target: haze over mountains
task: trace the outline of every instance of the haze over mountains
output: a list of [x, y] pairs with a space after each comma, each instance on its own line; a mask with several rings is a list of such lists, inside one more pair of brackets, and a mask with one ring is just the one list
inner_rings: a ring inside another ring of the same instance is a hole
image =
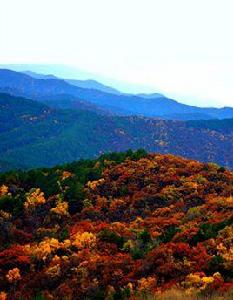
[[[114, 114], [114, 113], [122, 115], [139, 115], [149, 117], [159, 117], [165, 119], [187, 120], [194, 119], [216, 119], [233, 118], [233, 108], [226, 107], [224, 108], [203, 108], [185, 105], [178, 102], [172, 99], [167, 98], [162, 95], [154, 97], [149, 96], [143, 97], [135, 95], [125, 94], [114, 94], [108, 93], [95, 89], [90, 84], [90, 88], [85, 88], [73, 85], [61, 79], [40, 79], [34, 78], [25, 74], [4, 69], [0, 69], [0, 92], [8, 92], [13, 95], [25, 97], [39, 101], [49, 101], [49, 98], [63, 95], [63, 100], [66, 100], [66, 96], [72, 97], [72, 105], [75, 100], [81, 100], [89, 102], [109, 111]], [[54, 101], [56, 106], [56, 101]]]
[[148, 0], [144, 1], [122, 0], [40, 0], [0, 1], [0, 171], [0, 300], [233, 300], [233, 42], [231, 38], [233, 25], [233, 0], [191, 0]]
[[81, 80], [61, 79], [51, 74], [47, 75], [26, 71], [22, 73], [0, 68], [0, 153], [1, 157], [0, 171], [16, 168], [27, 168], [51, 166], [84, 158], [96, 157], [104, 153], [114, 151], [124, 151], [130, 148], [134, 150], [143, 148], [151, 152], [170, 153], [177, 154], [202, 161], [212, 161], [224, 166], [233, 168], [233, 159], [231, 154], [233, 147], [233, 108], [201, 108], [182, 104], [158, 93], [134, 95], [121, 93], [113, 88], [104, 85], [94, 80]]
[[[86, 80], [68, 79], [66, 79], [64, 80], [72, 85], [77, 86], [83, 88], [98, 90], [108, 93], [118, 94], [122, 94], [117, 90], [115, 89], [104, 85], [95, 80], [90, 80], [92, 79]], [[53, 75], [49, 75], [39, 74], [34, 72], [28, 71], [23, 72], [23, 73], [37, 79], [59, 79], [59, 78]]]
[[106, 86], [111, 87], [121, 92], [134, 94], [141, 93], [154, 93], [154, 88], [152, 88], [138, 84], [129, 83], [124, 81], [116, 80], [107, 76], [105, 76], [92, 72], [85, 71], [78, 68], [70, 65], [54, 64], [0, 64], [0, 69], [7, 69], [12, 70], [18, 72], [30, 72], [43, 75], [50, 75], [55, 76], [58, 78], [79, 80], [83, 81], [88, 80], [94, 80], [105, 85]]

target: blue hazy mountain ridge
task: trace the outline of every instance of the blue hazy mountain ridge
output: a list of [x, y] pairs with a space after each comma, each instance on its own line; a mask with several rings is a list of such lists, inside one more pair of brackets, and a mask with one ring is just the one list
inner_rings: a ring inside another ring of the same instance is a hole
[[25, 71], [21, 73], [23, 73], [37, 79], [62, 79], [71, 84], [72, 85], [77, 86], [82, 88], [98, 90], [108, 93], [117, 94], [121, 94], [121, 92], [111, 87], [105, 85], [95, 80], [91, 79], [83, 80], [71, 79], [59, 78], [51, 74], [41, 74], [30, 71]]
[[154, 119], [138, 116], [129, 116], [125, 117], [119, 116], [101, 115], [92, 111], [78, 109], [74, 110], [54, 109], [47, 105], [33, 100], [16, 97], [6, 94], [0, 94], [0, 155], [3, 168], [14, 166], [18, 168], [28, 168], [52, 166], [84, 158], [93, 158], [105, 153], [116, 151], [124, 151], [130, 148], [134, 150], [143, 148], [150, 152], [171, 153], [206, 162], [215, 162], [223, 166], [233, 168], [232, 150], [233, 146], [233, 135], [231, 134], [232, 120], [216, 120], [209, 125], [207, 120], [203, 123], [193, 122], [175, 121]]
[[[61, 78], [72, 85], [84, 88], [90, 89], [94, 89], [109, 93], [116, 94], [125, 94], [115, 89], [104, 85], [95, 80], [90, 79], [88, 80], [83, 80], [67, 79]], [[199, 113], [193, 113], [183, 114], [176, 113], [172, 114], [167, 114], [162, 117], [166, 119], [183, 120], [198, 120], [202, 119], [205, 120], [214, 119], [210, 115]], [[68, 95], [66, 97], [61, 95], [61, 97], [55, 97], [54, 100], [53, 107], [62, 108], [77, 108], [78, 106], [74, 98], [72, 101], [67, 99]], [[41, 79], [62, 79], [50, 74], [39, 74], [35, 72], [28, 71], [24, 71], [24, 73], [34, 78]], [[158, 93], [149, 93], [151, 94], [143, 93], [137, 93], [136, 96], [147, 99], [152, 99], [165, 98], [164, 94]], [[127, 114], [127, 111], [121, 110], [114, 108], [114, 113], [122, 115]], [[112, 113], [106, 110], [102, 110], [102, 113]], [[100, 110], [96, 105], [95, 107], [96, 111]], [[50, 101], [45, 101], [45, 103], [50, 104]], [[89, 108], [91, 107], [89, 104]]]
[[61, 79], [37, 79], [22, 73], [8, 70], [6, 69], [0, 69], [0, 92], [9, 92], [16, 96], [26, 97], [37, 100], [45, 99], [49, 100], [49, 97], [60, 95], [69, 95], [83, 101], [87, 101], [103, 109], [107, 109], [113, 113], [128, 115], [139, 115], [149, 117], [158, 117], [166, 119], [187, 119], [193, 118], [193, 114], [195, 114], [195, 119], [209, 119], [214, 118], [221, 119], [233, 117], [233, 108], [228, 107], [220, 108], [204, 108], [186, 105], [165, 97], [158, 97], [150, 99], [140, 97], [135, 95], [123, 94], [118, 95], [107, 93], [97, 90], [81, 88], [70, 84]]
[[139, 93], [135, 95], [137, 95], [137, 96], [148, 99], [154, 99], [164, 97], [164, 95], [160, 93], [152, 93], [148, 94], [144, 93]]
[[23, 73], [37, 79], [58, 79], [57, 77], [51, 74], [41, 74], [30, 71], [24, 71], [20, 73]]
[[0, 64], [0, 69], [9, 69], [14, 71], [21, 72], [28, 70], [34, 73], [45, 74], [50, 74], [54, 75], [59, 78], [67, 78], [76, 80], [81, 80], [94, 79], [99, 82], [107, 86], [112, 87], [120, 92], [136, 94], [139, 93], [151, 93], [155, 91], [154, 88], [149, 87], [139, 84], [135, 84], [107, 77], [103, 75], [91, 72], [85, 71], [73, 66], [58, 64]]
[[65, 79], [65, 81], [72, 85], [77, 86], [82, 88], [91, 89], [97, 90], [112, 94], [116, 94], [118, 95], [122, 94], [121, 92], [111, 87], [107, 86], [104, 85], [95, 80], [91, 79], [85, 80]]

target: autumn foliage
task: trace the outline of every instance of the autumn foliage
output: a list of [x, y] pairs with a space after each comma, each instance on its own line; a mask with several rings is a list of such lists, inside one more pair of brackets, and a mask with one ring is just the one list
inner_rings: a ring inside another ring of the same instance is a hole
[[0, 178], [0, 299], [140, 299], [162, 295], [173, 289], [178, 290], [185, 295], [202, 295], [209, 297], [214, 294], [223, 295], [232, 291], [233, 281], [233, 173], [214, 164], [205, 164], [169, 155], [160, 155], [130, 152], [120, 160], [117, 155], [95, 161], [80, 162], [51, 170], [39, 170], [29, 176], [28, 173], [14, 173], [6, 174]]

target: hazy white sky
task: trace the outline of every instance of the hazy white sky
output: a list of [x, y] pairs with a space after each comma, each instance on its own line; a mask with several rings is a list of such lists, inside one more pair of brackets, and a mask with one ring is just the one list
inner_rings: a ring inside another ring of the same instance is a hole
[[0, 63], [58, 63], [72, 65], [84, 70], [101, 74], [107, 77], [152, 87], [157, 91], [176, 98], [184, 102], [198, 105], [233, 106], [233, 0], [228, 0], [0, 0]]

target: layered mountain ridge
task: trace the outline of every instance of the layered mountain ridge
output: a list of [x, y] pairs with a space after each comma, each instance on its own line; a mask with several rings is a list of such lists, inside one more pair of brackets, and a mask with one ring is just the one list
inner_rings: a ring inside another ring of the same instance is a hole
[[130, 148], [135, 150], [139, 148], [143, 148], [151, 152], [172, 153], [203, 161], [215, 162], [226, 167], [233, 168], [233, 162], [232, 157], [233, 139], [231, 127], [232, 120], [198, 121], [191, 121], [187, 122], [156, 119], [139, 116], [121, 116], [107, 115], [103, 113], [97, 113], [82, 107], [71, 110], [67, 109], [56, 109], [37, 101], [11, 96], [7, 94], [0, 94], [0, 152], [2, 160], [15, 165], [23, 165], [29, 168], [47, 166], [53, 166], [57, 164], [73, 161], [82, 158], [91, 158], [96, 157], [103, 153], [115, 151], [123, 151]]
[[37, 79], [22, 73], [8, 70], [0, 69], [0, 91], [11, 93], [12, 95], [26, 97], [40, 101], [49, 100], [49, 98], [61, 95], [69, 95], [69, 97], [73, 97], [73, 101], [80, 100], [86, 101], [96, 105], [102, 109], [110, 111], [119, 115], [140, 115], [148, 117], [158, 117], [166, 119], [179, 119], [183, 120], [190, 119], [216, 119], [233, 118], [233, 108], [228, 107], [220, 108], [203, 108], [186, 105], [165, 97], [156, 95], [155, 98], [148, 97], [144, 98], [136, 95], [124, 94], [116, 94], [106, 93], [99, 90], [87, 89], [72, 85], [61, 79]]

